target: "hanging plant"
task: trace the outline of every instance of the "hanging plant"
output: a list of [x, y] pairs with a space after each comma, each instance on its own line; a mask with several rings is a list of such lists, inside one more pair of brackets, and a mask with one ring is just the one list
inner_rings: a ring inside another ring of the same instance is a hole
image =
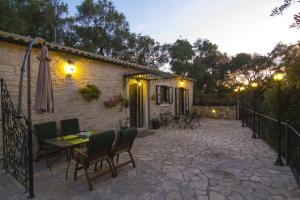
[[121, 112], [123, 108], [128, 108], [129, 105], [129, 101], [127, 97], [123, 96], [120, 94], [120, 99], [121, 105], [120, 112]]
[[93, 85], [90, 85], [88, 84], [84, 87], [79, 89], [79, 91], [81, 95], [87, 102], [92, 102], [90, 101], [95, 100], [99, 99], [100, 95], [101, 95], [101, 91], [97, 86]]
[[154, 100], [152, 101], [156, 100], [156, 95], [155, 94], [151, 96], [151, 100]]

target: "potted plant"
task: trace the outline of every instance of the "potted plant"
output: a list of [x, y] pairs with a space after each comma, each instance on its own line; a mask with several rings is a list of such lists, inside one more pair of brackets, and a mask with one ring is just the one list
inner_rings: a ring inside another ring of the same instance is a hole
[[152, 118], [151, 120], [151, 124], [153, 129], [159, 129], [160, 127], [160, 122], [158, 118]]
[[101, 91], [97, 86], [88, 84], [84, 87], [79, 89], [79, 91], [81, 95], [87, 102], [92, 102], [90, 101], [95, 100], [99, 99], [100, 95], [101, 95]]
[[121, 106], [120, 112], [121, 112], [123, 108], [128, 108], [129, 104], [129, 101], [127, 97], [123, 96], [120, 94], [120, 98]]

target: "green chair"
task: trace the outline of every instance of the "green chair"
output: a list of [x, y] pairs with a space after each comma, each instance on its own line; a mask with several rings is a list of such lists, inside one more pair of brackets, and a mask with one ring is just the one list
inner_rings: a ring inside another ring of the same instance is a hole
[[37, 137], [37, 139], [39, 147], [37, 155], [35, 160], [38, 161], [38, 160], [41, 156], [45, 156], [47, 160], [47, 167], [49, 167], [49, 156], [54, 153], [56, 153], [60, 150], [59, 149], [52, 145], [45, 143], [45, 141], [49, 139], [56, 138], [57, 136], [57, 126], [55, 121], [50, 121], [52, 122], [48, 122], [34, 125], [34, 131]]
[[113, 130], [109, 130], [111, 131], [106, 131], [101, 133], [97, 133], [90, 136], [89, 138], [89, 142], [86, 149], [77, 149], [79, 148], [74, 149], [75, 160], [76, 162], [74, 175], [74, 179], [76, 182], [77, 176], [77, 171], [83, 168], [88, 182], [89, 188], [91, 191], [93, 188], [91, 182], [91, 181], [96, 179], [102, 176], [107, 173], [109, 173], [109, 171], [104, 172], [101, 174], [96, 175], [92, 177], [90, 177], [88, 173], [88, 169], [91, 165], [95, 165], [95, 172], [96, 170], [98, 161], [99, 162], [105, 161], [108, 163], [112, 176], [115, 177], [115, 170], [113, 162], [111, 161], [112, 149], [113, 142], [115, 141], [115, 134]]
[[78, 119], [76, 118], [72, 119], [61, 120], [61, 135], [66, 135], [79, 133], [80, 132], [79, 123]]
[[[129, 154], [130, 160], [121, 164], [117, 165], [116, 168], [118, 168], [127, 164], [132, 163], [132, 164], [134, 168], [136, 167], [135, 162], [132, 155], [131, 150], [134, 140], [137, 135], [137, 129], [135, 128], [130, 128], [122, 130], [121, 130], [119, 134], [115, 145], [113, 149], [113, 155], [116, 156], [116, 163], [118, 163], [119, 157], [119, 155], [126, 152]], [[115, 173], [117, 176], [117, 173], [115, 169]]]

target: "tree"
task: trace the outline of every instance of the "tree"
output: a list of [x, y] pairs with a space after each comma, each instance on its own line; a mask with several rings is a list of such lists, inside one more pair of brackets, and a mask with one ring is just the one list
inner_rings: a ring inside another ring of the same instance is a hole
[[24, 35], [28, 35], [32, 37], [42, 37], [49, 41], [55, 42], [60, 40], [60, 35], [63, 26], [65, 22], [63, 17], [68, 11], [68, 6], [60, 0], [49, 0], [45, 1], [41, 0], [0, 0], [0, 12], [1, 17], [0, 28], [1, 30], [15, 33]]
[[[298, 4], [300, 1], [290, 0], [282, 0], [284, 1], [282, 5], [274, 8], [271, 13], [271, 16], [282, 15], [284, 11], [288, 8], [293, 4], [297, 2]], [[294, 23], [289, 26], [295, 28], [300, 28], [300, 13], [298, 13], [294, 15]]]
[[76, 17], [76, 24], [75, 28], [76, 32], [81, 40], [77, 44], [78, 47], [85, 50], [98, 53], [105, 56], [110, 56], [117, 55], [123, 50], [127, 48], [126, 46], [128, 37], [130, 35], [129, 30], [129, 25], [124, 15], [116, 10], [112, 2], [106, 0], [94, 2], [93, 0], [84, 0], [81, 5], [77, 6], [78, 13]]
[[160, 44], [150, 37], [139, 34], [138, 35], [134, 34], [132, 34], [132, 45], [128, 45], [131, 47], [125, 50], [127, 51], [123, 53], [122, 52], [121, 59], [130, 61], [144, 66], [148, 66], [153, 68], [157, 68], [168, 62], [168, 54], [167, 50], [168, 46], [166, 45], [161, 46]]
[[183, 75], [188, 75], [189, 70], [190, 70], [192, 58], [194, 54], [192, 47], [192, 45], [186, 40], [178, 39], [175, 43], [170, 46], [169, 51], [170, 56], [171, 60], [170, 62], [171, 66], [171, 70], [178, 74]]
[[253, 81], [261, 81], [264, 77], [267, 69], [272, 67], [273, 66], [273, 62], [271, 60], [268, 56], [264, 56], [257, 54], [253, 54], [239, 53], [234, 57], [232, 58], [229, 69], [230, 69], [232, 78], [237, 80], [238, 82], [249, 83]]

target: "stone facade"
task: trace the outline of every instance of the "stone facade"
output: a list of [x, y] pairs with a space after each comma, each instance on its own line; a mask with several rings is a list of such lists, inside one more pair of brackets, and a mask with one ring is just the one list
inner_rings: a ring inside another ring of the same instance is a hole
[[236, 107], [234, 106], [193, 106], [193, 110], [197, 111], [203, 118], [210, 118], [227, 119], [236, 119]]
[[[104, 107], [104, 102], [108, 101], [112, 96], [121, 94], [127, 97], [128, 93], [128, 84], [123, 88], [123, 75], [128, 71], [133, 72], [132, 68], [91, 59], [58, 51], [49, 50], [51, 60], [50, 65], [52, 72], [52, 80], [54, 92], [55, 113], [46, 113], [40, 114], [33, 111], [33, 124], [50, 121], [57, 121], [57, 126], [61, 119], [78, 118], [80, 122], [80, 128], [83, 130], [96, 130], [119, 129], [119, 121], [124, 119], [129, 116], [129, 109], [124, 109], [120, 112], [120, 104], [115, 107], [110, 108]], [[25, 46], [2, 41], [0, 41], [0, 78], [3, 78], [15, 105], [17, 104], [18, 89], [20, 73], [20, 67], [25, 51]], [[84, 100], [79, 93], [78, 90], [87, 84], [95, 84], [101, 91], [101, 96], [99, 100], [95, 100], [89, 103]], [[32, 110], [33, 110], [36, 81], [38, 70], [38, 56], [40, 49], [34, 48], [31, 53], [32, 79], [32, 97], [33, 101]], [[174, 103], [169, 105], [157, 105], [151, 99], [150, 106], [150, 114], [144, 114], [148, 116], [147, 120], [157, 115], [161, 112], [167, 110], [174, 112]], [[145, 89], [150, 88], [150, 93], [144, 92], [152, 96], [155, 92], [155, 84], [165, 84], [175, 87], [179, 80], [175, 78], [165, 82], [145, 81]], [[69, 59], [76, 65], [76, 71], [71, 77], [67, 77], [64, 71], [64, 66]], [[185, 86], [189, 88], [190, 92], [190, 106], [192, 106], [193, 92], [193, 82], [189, 80], [184, 80]], [[26, 76], [25, 74], [24, 85], [23, 108], [24, 113], [26, 113]], [[145, 108], [143, 112], [149, 112]], [[149, 101], [150, 98], [144, 98]], [[148, 123], [143, 124], [148, 125]]]
[[170, 81], [155, 82], [151, 82], [150, 85], [150, 93], [151, 93], [150, 97], [156, 94], [156, 86], [159, 85], [164, 86], [168, 86], [173, 88], [173, 103], [171, 104], [167, 103], [158, 105], [156, 104], [156, 100], [151, 100], [151, 105], [150, 103], [151, 111], [151, 118], [153, 117], [157, 118], [161, 112], [164, 112], [169, 111], [174, 114], [175, 114], [175, 87], [180, 88], [184, 88], [189, 90], [189, 110], [193, 109], [192, 108], [193, 102], [193, 82], [184, 80], [183, 83], [184, 81], [183, 85], [180, 85], [178, 80], [168, 80]]

